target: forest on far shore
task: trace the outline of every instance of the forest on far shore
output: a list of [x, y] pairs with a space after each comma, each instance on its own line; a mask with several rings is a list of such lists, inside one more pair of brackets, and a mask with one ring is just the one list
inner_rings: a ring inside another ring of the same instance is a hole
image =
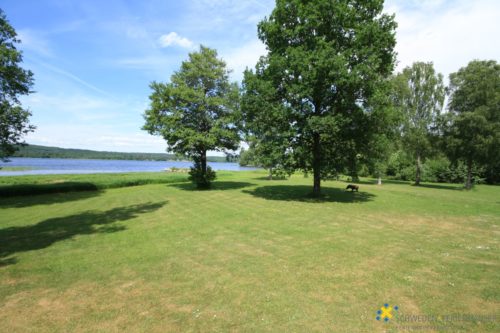
[[[160, 153], [144, 153], [136, 152], [132, 153], [124, 152], [117, 152], [99, 151], [79, 149], [72, 149], [35, 145], [28, 145], [19, 147], [18, 151], [11, 157], [40, 158], [56, 158], [79, 159], [94, 159], [117, 160], [134, 160], [157, 161], [173, 161], [188, 160], [174, 154]], [[207, 158], [209, 162], [233, 162], [236, 160], [229, 156], [208, 156]]]

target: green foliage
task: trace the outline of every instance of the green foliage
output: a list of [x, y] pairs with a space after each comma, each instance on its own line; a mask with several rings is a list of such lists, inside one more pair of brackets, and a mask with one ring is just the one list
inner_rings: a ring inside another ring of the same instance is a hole
[[[457, 72], [450, 74], [450, 98], [448, 107], [450, 111], [444, 118], [443, 125], [443, 148], [452, 161], [460, 161], [466, 164], [468, 169], [466, 180], [466, 188], [470, 188], [472, 184], [472, 171], [473, 165], [484, 166], [489, 170], [494, 170], [500, 158], [500, 117], [499, 113], [500, 107], [500, 66], [494, 61], [473, 61]], [[486, 174], [491, 175], [491, 171]]]
[[[421, 180], [426, 182], [449, 183], [461, 183], [467, 175], [467, 167], [463, 162], [453, 163], [445, 156], [439, 155], [432, 158], [428, 158], [422, 166]], [[391, 179], [407, 181], [415, 181], [415, 175], [416, 167], [411, 156], [401, 150], [399, 150], [391, 154], [387, 163], [386, 173]], [[472, 167], [472, 178], [475, 183], [479, 183], [483, 182], [484, 169], [474, 166]], [[376, 174], [371, 175], [376, 176]]]
[[[243, 87], [242, 108], [243, 127], [249, 144], [249, 149], [245, 158], [251, 158], [254, 165], [263, 167], [269, 169], [283, 169], [288, 159], [286, 152], [289, 147], [289, 125], [283, 114], [284, 105], [280, 102], [277, 92], [269, 82], [261, 79], [251, 71], [247, 70], [244, 73]], [[265, 76], [264, 70], [265, 64], [262, 59], [256, 66], [256, 71]]]
[[387, 163], [386, 174], [392, 178], [402, 180], [414, 180], [415, 174], [415, 167], [412, 158], [406, 153], [402, 150], [398, 150], [390, 155]]
[[469, 112], [475, 112], [484, 116], [488, 121], [495, 122], [500, 122], [500, 112], [498, 111], [500, 107], [500, 65], [494, 60], [484, 61], [478, 60], [474, 60], [457, 72], [450, 74], [450, 81], [449, 92], [450, 96], [448, 108], [452, 112], [458, 114]]
[[160, 83], [154, 82], [150, 85], [153, 92], [150, 96], [150, 107], [145, 113], [144, 117], [146, 122], [143, 128], [151, 134], [160, 135], [165, 139], [168, 145], [168, 150], [180, 155], [186, 156], [195, 160], [195, 167], [197, 171], [193, 173], [193, 181], [201, 181], [200, 186], [204, 187], [208, 185], [212, 175], [204, 174], [208, 171], [206, 154], [208, 150], [217, 151], [235, 150], [239, 145], [238, 121], [239, 117], [239, 90], [237, 84], [230, 84], [225, 62], [217, 58], [217, 51], [201, 46], [200, 50], [189, 54], [189, 60], [182, 63], [180, 70], [172, 75], [170, 83]]
[[373, 110], [371, 117], [373, 135], [370, 141], [362, 147], [361, 169], [358, 175], [362, 176], [370, 174], [380, 178], [385, 175], [388, 167], [388, 162], [391, 155], [397, 150], [400, 143], [400, 115], [391, 103], [390, 94], [386, 94], [386, 89], [380, 89], [371, 102]]
[[454, 161], [463, 161], [467, 166], [469, 171], [466, 180], [466, 187], [470, 190], [471, 184], [472, 168], [474, 164], [483, 165], [488, 163], [489, 155], [488, 153], [495, 141], [495, 133], [493, 127], [482, 115], [472, 112], [467, 112], [457, 115], [450, 114], [448, 124], [444, 129], [445, 147], [449, 157]]
[[412, 154], [416, 168], [415, 183], [420, 184], [422, 169], [422, 164], [428, 156], [432, 154], [433, 147], [432, 143], [437, 133], [437, 121], [444, 104], [445, 90], [442, 74], [436, 74], [432, 63], [415, 62], [411, 67], [407, 67], [400, 73], [393, 78], [393, 91], [392, 95], [394, 106], [398, 109], [401, 114], [401, 134], [403, 146], [408, 153]]
[[30, 132], [34, 131], [35, 127], [29, 124], [30, 111], [22, 108], [19, 97], [31, 93], [31, 88], [33, 85], [33, 73], [20, 67], [20, 65], [23, 59], [21, 51], [17, 50], [16, 45], [20, 42], [14, 29], [9, 23], [3, 11], [0, 8], [0, 160], [5, 160], [16, 151], [16, 146], [23, 143], [22, 138]]
[[450, 162], [447, 158], [443, 157], [435, 157], [437, 158], [428, 159], [424, 165], [423, 180], [429, 182], [437, 182], [439, 183], [454, 182], [450, 180], [453, 178]]
[[312, 171], [314, 176], [313, 194], [320, 195], [320, 180], [335, 176], [347, 166], [363, 145], [369, 141], [372, 133], [369, 111], [369, 101], [383, 81], [392, 71], [394, 65], [395, 27], [394, 17], [382, 13], [383, 0], [360, 1], [320, 0], [316, 1], [280, 0], [270, 16], [258, 24], [259, 37], [267, 46], [269, 54], [261, 59], [253, 72], [245, 73], [244, 92], [250, 101], [247, 105], [254, 117], [255, 124], [251, 126], [260, 142], [270, 143], [273, 152], [277, 152], [280, 159], [279, 164], [289, 171], [300, 169], [306, 172]]
[[253, 149], [249, 149], [247, 150], [243, 148], [242, 147], [240, 154], [239, 165], [242, 166], [258, 166], [258, 164], [255, 160], [254, 152]]
[[500, 184], [500, 158], [496, 158], [498, 159], [490, 160], [484, 167], [485, 169], [483, 174], [486, 182], [490, 184]]
[[206, 170], [202, 170], [202, 166], [200, 161], [195, 161], [193, 167], [190, 168], [189, 175], [189, 180], [196, 184], [199, 189], [206, 189], [210, 188], [211, 182], [216, 179], [216, 173], [212, 170], [210, 166], [206, 166]]

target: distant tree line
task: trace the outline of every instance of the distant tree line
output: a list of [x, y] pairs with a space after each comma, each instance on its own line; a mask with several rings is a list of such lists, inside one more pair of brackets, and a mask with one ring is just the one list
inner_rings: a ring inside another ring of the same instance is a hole
[[[57, 158], [80, 159], [94, 159], [117, 160], [172, 161], [181, 160], [187, 160], [174, 154], [158, 153], [138, 153], [116, 152], [97, 151], [78, 149], [70, 149], [54, 147], [50, 147], [37, 145], [24, 145], [18, 147], [16, 152], [11, 156], [16, 157], [43, 158]], [[237, 162], [237, 157], [233, 157], [229, 158], [225, 156], [208, 156], [207, 159], [210, 162]]]

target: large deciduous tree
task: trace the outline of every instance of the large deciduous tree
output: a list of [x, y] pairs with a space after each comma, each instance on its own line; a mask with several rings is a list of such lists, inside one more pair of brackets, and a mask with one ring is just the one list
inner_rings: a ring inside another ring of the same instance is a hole
[[153, 92], [150, 96], [150, 106], [144, 115], [146, 123], [143, 128], [150, 133], [163, 136], [168, 145], [168, 150], [180, 155], [188, 157], [194, 160], [194, 165], [191, 169], [190, 178], [200, 188], [210, 188], [210, 182], [215, 178], [215, 174], [207, 164], [207, 151], [218, 151], [235, 150], [239, 145], [239, 134], [237, 125], [239, 108], [239, 89], [237, 85], [229, 82], [229, 72], [224, 61], [218, 58], [215, 50], [200, 45], [200, 50], [189, 54], [189, 60], [183, 62], [180, 70], [173, 74], [170, 83], [162, 83], [154, 82], [150, 85]]
[[500, 65], [495, 61], [483, 61], [475, 60], [457, 72], [450, 74], [450, 84], [449, 88], [450, 96], [448, 107], [450, 111], [447, 115], [444, 130], [444, 148], [451, 160], [464, 162], [468, 168], [465, 183], [466, 188], [470, 189], [472, 185], [472, 172], [473, 164], [486, 168], [489, 177], [493, 172], [487, 170], [497, 170], [500, 156]]
[[260, 113], [269, 113], [268, 124], [276, 127], [279, 143], [287, 141], [288, 147], [281, 153], [285, 163], [291, 170], [300, 169], [314, 174], [313, 195], [319, 196], [321, 180], [337, 174], [348, 164], [350, 156], [361, 138], [366, 139], [364, 131], [369, 120], [367, 102], [381, 81], [392, 72], [394, 64], [395, 29], [396, 25], [393, 16], [383, 14], [383, 0], [354, 1], [350, 0], [277, 0], [272, 14], [257, 25], [259, 38], [265, 43], [269, 52], [259, 63], [254, 74], [262, 83], [255, 89], [246, 90], [245, 94], [263, 94], [272, 101], [273, 108], [260, 109]]
[[[286, 161], [283, 157], [290, 145], [288, 132], [289, 127], [284, 110], [285, 106], [279, 102], [277, 91], [272, 85], [270, 81], [262, 80], [262, 76], [253, 73], [247, 69], [244, 73], [243, 88], [244, 93], [242, 98], [241, 107], [243, 123], [243, 129], [246, 135], [249, 146], [249, 152], [251, 152], [254, 163], [269, 170], [269, 179], [271, 180], [274, 174], [282, 175], [287, 172], [288, 167]], [[256, 66], [257, 73], [264, 75], [265, 62], [262, 59]]]
[[414, 156], [416, 167], [415, 184], [419, 186], [422, 175], [422, 164], [432, 150], [432, 139], [436, 134], [438, 118], [443, 108], [445, 93], [442, 74], [436, 73], [432, 63], [416, 62], [410, 67], [404, 68], [402, 72], [396, 75], [393, 80], [393, 102], [401, 114], [402, 124], [401, 128], [402, 142], [406, 151]]
[[33, 73], [20, 67], [22, 60], [22, 54], [15, 46], [20, 42], [14, 29], [9, 23], [3, 11], [0, 8], [0, 160], [4, 160], [14, 153], [18, 144], [23, 144], [23, 137], [36, 128], [29, 123], [30, 111], [22, 107], [19, 98], [20, 96], [29, 94], [33, 83]]

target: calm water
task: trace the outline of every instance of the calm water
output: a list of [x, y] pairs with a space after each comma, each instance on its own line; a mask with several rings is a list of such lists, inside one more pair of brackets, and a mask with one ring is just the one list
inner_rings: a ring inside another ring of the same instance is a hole
[[[167, 168], [175, 167], [180, 168], [188, 168], [192, 166], [192, 162], [178, 161], [140, 161], [118, 160], [90, 160], [68, 159], [38, 158], [11, 158], [9, 163], [0, 162], [0, 167], [24, 167], [33, 168], [33, 170], [19, 171], [0, 171], [0, 176], [15, 175], [57, 174], [74, 174], [97, 173], [145, 172], [155, 172], [162, 171]], [[217, 170], [242, 171], [245, 170], [255, 170], [255, 168], [241, 167], [236, 163], [208, 162], [212, 169]]]

